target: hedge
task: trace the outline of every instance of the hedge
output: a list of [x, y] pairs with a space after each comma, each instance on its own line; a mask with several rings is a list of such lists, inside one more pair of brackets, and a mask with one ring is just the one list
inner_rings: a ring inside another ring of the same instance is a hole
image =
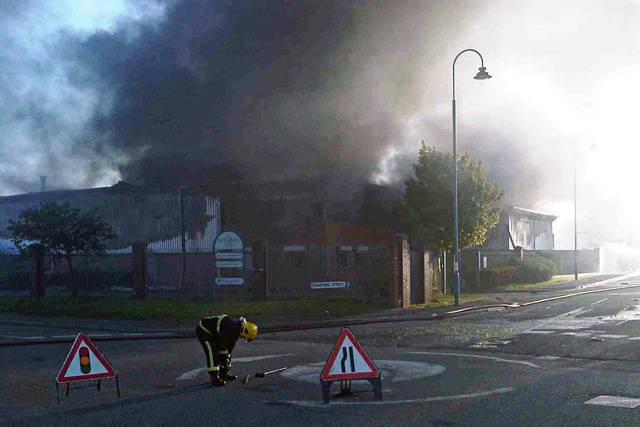
[[513, 259], [505, 266], [486, 269], [480, 272], [480, 280], [484, 288], [488, 287], [504, 285], [514, 283], [533, 283], [546, 281], [552, 278], [556, 274], [557, 266], [553, 260], [542, 256], [537, 255], [523, 259]]

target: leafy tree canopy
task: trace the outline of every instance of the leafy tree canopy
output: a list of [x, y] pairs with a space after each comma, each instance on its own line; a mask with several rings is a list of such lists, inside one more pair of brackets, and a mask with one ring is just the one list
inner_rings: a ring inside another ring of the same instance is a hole
[[[423, 141], [418, 160], [414, 167], [415, 177], [405, 180], [405, 191], [402, 206], [417, 239], [425, 244], [430, 250], [437, 251], [451, 250], [453, 243], [453, 154], [440, 152], [434, 147], [426, 146]], [[483, 244], [487, 234], [499, 221], [499, 209], [498, 204], [503, 194], [494, 183], [489, 180], [481, 162], [463, 154], [458, 161], [459, 240], [461, 249]]]
[[79, 209], [72, 208], [68, 202], [61, 204], [54, 202], [42, 202], [40, 206], [27, 209], [22, 212], [17, 220], [11, 220], [8, 229], [13, 235], [12, 241], [19, 249], [24, 250], [29, 244], [36, 243], [43, 245], [46, 251], [56, 255], [68, 257], [72, 254], [101, 254], [104, 250], [106, 241], [117, 237], [110, 226], [97, 215], [95, 210], [83, 212]]

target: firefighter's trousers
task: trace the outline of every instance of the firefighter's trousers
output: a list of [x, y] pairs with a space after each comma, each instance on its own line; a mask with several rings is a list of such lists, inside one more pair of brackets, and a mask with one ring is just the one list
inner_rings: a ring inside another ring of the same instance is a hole
[[207, 364], [207, 368], [208, 372], [211, 377], [219, 376], [224, 378], [230, 368], [230, 354], [225, 350], [220, 349], [215, 346], [214, 337], [198, 326], [197, 326], [195, 330], [198, 339], [202, 346], [205, 353]]

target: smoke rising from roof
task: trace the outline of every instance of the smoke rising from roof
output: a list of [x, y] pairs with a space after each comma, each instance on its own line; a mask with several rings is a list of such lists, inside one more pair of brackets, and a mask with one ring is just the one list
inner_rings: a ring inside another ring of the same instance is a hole
[[[620, 157], [612, 153], [633, 153], [633, 102], [640, 94], [636, 81], [640, 39], [635, 29], [640, 21], [640, 4], [631, 1], [603, 2], [592, 0], [548, 1], [413, 1], [393, 2], [323, 1], [211, 1], [122, 2], [112, 8], [108, 25], [71, 22], [42, 32], [39, 46], [22, 39], [23, 49], [0, 50], [0, 91], [11, 101], [0, 107], [0, 129], [4, 138], [0, 148], [0, 194], [35, 189], [39, 173], [49, 175], [53, 186], [82, 186], [112, 182], [119, 178], [135, 183], [158, 185], [195, 184], [225, 180], [330, 176], [333, 187], [369, 181], [397, 182], [409, 173], [421, 141], [450, 150], [451, 63], [456, 53], [469, 46], [480, 50], [494, 79], [481, 85], [471, 79], [480, 64], [472, 55], [461, 57], [456, 68], [460, 149], [482, 159], [490, 174], [506, 192], [505, 202], [557, 214], [556, 235], [571, 219], [574, 141], [576, 134], [587, 130], [604, 150], [596, 157], [583, 148], [579, 157], [580, 223], [593, 239], [628, 235], [630, 216], [640, 205], [624, 196], [632, 191], [633, 155]], [[3, 19], [10, 29], [0, 34], [2, 45], [16, 45], [15, 29], [47, 28], [47, 2], [10, 2]], [[614, 225], [602, 205], [615, 206], [620, 216]]]

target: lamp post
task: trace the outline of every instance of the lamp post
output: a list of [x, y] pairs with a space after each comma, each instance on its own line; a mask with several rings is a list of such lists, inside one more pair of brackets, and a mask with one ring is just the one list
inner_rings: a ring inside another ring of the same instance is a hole
[[589, 136], [592, 140], [592, 144], [589, 148], [590, 150], [594, 149], [595, 145], [593, 141], [593, 136], [588, 132], [582, 132], [575, 138], [574, 149], [574, 280], [577, 281], [578, 279], [578, 260], [577, 217], [577, 174], [578, 152], [579, 141], [582, 136]]
[[458, 59], [464, 52], [474, 52], [480, 57], [481, 63], [479, 70], [474, 79], [479, 80], [483, 80], [490, 79], [492, 76], [487, 73], [484, 64], [482, 55], [476, 49], [466, 49], [457, 54], [453, 62], [453, 85], [452, 108], [453, 147], [454, 186], [453, 205], [454, 245], [453, 249], [454, 275], [454, 283], [455, 305], [460, 305], [460, 271], [461, 263], [459, 247], [458, 224], [458, 173], [457, 150], [456, 108], [455, 89], [455, 66]]

